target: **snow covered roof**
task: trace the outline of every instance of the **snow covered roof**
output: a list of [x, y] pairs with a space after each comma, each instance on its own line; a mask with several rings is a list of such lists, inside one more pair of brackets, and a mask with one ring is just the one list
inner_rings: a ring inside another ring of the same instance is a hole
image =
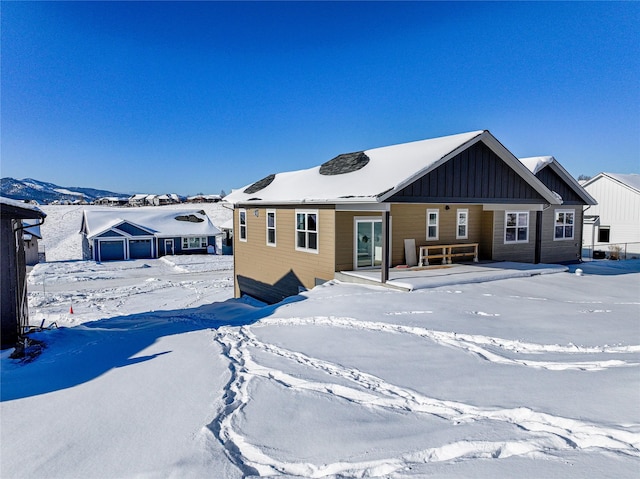
[[0, 196], [0, 203], [3, 207], [3, 211], [5, 206], [10, 208], [23, 210], [25, 211], [18, 217], [23, 218], [43, 218], [47, 216], [38, 206], [21, 201], [8, 198]]
[[198, 195], [189, 196], [188, 195], [187, 200], [206, 199], [217, 200], [221, 199], [221, 196], [216, 194], [200, 194]]
[[576, 194], [584, 200], [586, 204], [593, 205], [597, 204], [596, 200], [589, 194], [577, 180], [573, 178], [553, 156], [541, 156], [537, 157], [520, 158], [520, 161], [536, 176], [540, 171], [549, 166], [569, 185], [572, 187]]
[[539, 157], [520, 158], [520, 160], [534, 175], [536, 174], [545, 167], [555, 161], [555, 158], [552, 156], [541, 156]]
[[155, 236], [213, 236], [221, 234], [220, 230], [214, 226], [204, 211], [195, 209], [181, 210], [172, 209], [168, 210], [151, 207], [143, 207], [131, 209], [117, 209], [109, 208], [84, 210], [81, 231], [87, 234], [87, 238], [93, 238], [124, 222], [132, 224], [148, 231]]
[[322, 165], [308, 169], [274, 174], [245, 187], [233, 191], [223, 199], [232, 204], [248, 202], [297, 203], [313, 203], [381, 202], [411, 183], [450, 159], [463, 150], [482, 140], [499, 152], [500, 156], [545, 198], [554, 205], [557, 201], [538, 179], [526, 168], [486, 129], [465, 133], [389, 146], [340, 155]]
[[234, 229], [233, 222], [233, 218], [230, 219], [219, 225], [219, 228], [223, 230], [232, 230]]
[[602, 172], [584, 183], [583, 188], [594, 182], [598, 179], [603, 177], [607, 177], [624, 185], [630, 188], [635, 190], [640, 193], [640, 174], [624, 174], [610, 173]]

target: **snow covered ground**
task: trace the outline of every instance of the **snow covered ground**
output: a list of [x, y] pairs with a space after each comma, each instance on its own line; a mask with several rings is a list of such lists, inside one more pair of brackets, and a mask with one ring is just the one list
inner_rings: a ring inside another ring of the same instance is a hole
[[640, 261], [587, 263], [582, 277], [570, 271], [399, 292], [383, 288], [331, 282], [274, 306], [232, 299], [232, 259], [221, 256], [188, 256], [165, 259], [106, 263], [63, 261], [37, 265], [29, 276], [31, 324], [55, 322], [62, 327], [34, 335], [47, 345], [39, 357], [25, 364], [1, 355], [0, 478], [241, 477], [535, 477], [637, 477], [640, 461]]

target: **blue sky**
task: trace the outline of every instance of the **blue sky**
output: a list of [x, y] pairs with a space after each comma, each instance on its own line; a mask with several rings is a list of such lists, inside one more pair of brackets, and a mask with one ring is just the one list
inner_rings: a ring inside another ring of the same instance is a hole
[[603, 172], [640, 173], [640, 3], [400, 2], [228, 2], [1, 2], [1, 176], [30, 177], [67, 186], [83, 186], [126, 192], [195, 194], [227, 192], [276, 172], [313, 167], [341, 153], [487, 128], [517, 157], [554, 155], [573, 176]]

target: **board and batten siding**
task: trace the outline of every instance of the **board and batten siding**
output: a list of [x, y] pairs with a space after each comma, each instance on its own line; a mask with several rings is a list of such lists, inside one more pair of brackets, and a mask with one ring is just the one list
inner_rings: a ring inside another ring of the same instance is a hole
[[[335, 212], [332, 208], [311, 206], [300, 207], [262, 206], [246, 208], [247, 230], [247, 241], [240, 241], [239, 226], [239, 208], [234, 209], [234, 257], [235, 279], [234, 284], [236, 297], [246, 294], [269, 303], [274, 303], [299, 292], [300, 288], [312, 289], [318, 281], [326, 281], [334, 278], [334, 268]], [[296, 211], [318, 211], [318, 253], [299, 251], [295, 248], [296, 224]], [[276, 212], [276, 246], [267, 245], [267, 210]]]
[[389, 202], [424, 203], [434, 203], [438, 204], [457, 203], [475, 204], [482, 203], [528, 204], [545, 202], [542, 196], [488, 146], [481, 141], [471, 146], [436, 168], [405, 187], [388, 199]]

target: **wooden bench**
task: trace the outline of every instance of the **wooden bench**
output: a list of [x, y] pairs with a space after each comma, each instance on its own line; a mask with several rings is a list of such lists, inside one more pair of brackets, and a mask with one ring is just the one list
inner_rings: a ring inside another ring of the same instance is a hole
[[436, 259], [442, 259], [442, 264], [451, 264], [454, 257], [473, 256], [473, 261], [478, 263], [478, 249], [479, 243], [462, 243], [464, 244], [432, 245], [420, 246], [419, 253], [419, 266], [429, 265], [429, 260]]

